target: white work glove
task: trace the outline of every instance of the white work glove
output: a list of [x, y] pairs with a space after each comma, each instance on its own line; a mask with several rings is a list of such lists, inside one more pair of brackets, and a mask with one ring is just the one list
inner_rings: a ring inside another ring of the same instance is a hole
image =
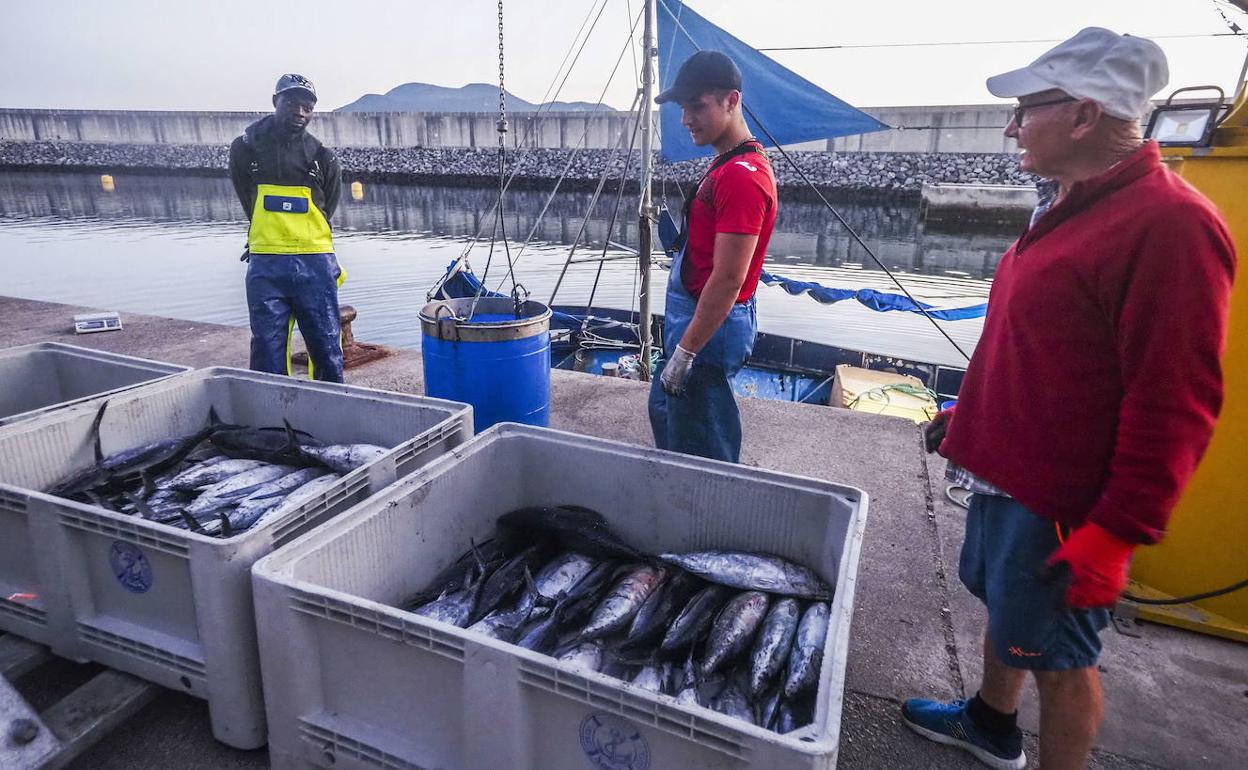
[[670, 396], [683, 396], [696, 354], [677, 345], [675, 350], [666, 363], [660, 378], [662, 388]]

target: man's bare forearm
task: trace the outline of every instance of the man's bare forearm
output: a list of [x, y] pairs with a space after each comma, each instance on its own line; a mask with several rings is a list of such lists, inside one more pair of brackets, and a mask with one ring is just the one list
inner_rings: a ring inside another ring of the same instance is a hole
[[747, 274], [757, 240], [757, 235], [718, 233], [715, 240], [714, 266], [706, 284], [699, 297], [694, 315], [679, 345], [692, 353], [697, 353], [703, 348], [724, 322], [736, 301]]

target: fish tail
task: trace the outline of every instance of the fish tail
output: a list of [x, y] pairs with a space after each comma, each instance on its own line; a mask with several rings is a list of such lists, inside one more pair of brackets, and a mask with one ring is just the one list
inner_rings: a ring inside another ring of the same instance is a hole
[[94, 419], [91, 427], [91, 431], [93, 438], [93, 445], [95, 460], [97, 465], [102, 463], [103, 457], [100, 433], [100, 429], [103, 417], [109, 403], [106, 399], [101, 405]]
[[[148, 519], [155, 519], [156, 515], [152, 508], [139, 495], [129, 492], [123, 492], [125, 497], [139, 512], [142, 517]], [[145, 483], [150, 483], [150, 480], [145, 477]]]
[[202, 533], [203, 529], [198, 520], [183, 509], [179, 512], [184, 522], [187, 526], [189, 530], [198, 533]]

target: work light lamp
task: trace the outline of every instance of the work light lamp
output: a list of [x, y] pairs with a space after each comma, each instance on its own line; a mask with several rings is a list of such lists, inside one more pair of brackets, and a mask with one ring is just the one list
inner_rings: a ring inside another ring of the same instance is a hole
[[[1146, 138], [1155, 140], [1163, 147], [1207, 147], [1224, 109], [1224, 92], [1218, 86], [1199, 86], [1180, 89], [1172, 93], [1165, 103], [1154, 108], [1145, 133]], [[1173, 104], [1174, 97], [1182, 92], [1192, 90], [1215, 90], [1218, 94], [1217, 100]]]

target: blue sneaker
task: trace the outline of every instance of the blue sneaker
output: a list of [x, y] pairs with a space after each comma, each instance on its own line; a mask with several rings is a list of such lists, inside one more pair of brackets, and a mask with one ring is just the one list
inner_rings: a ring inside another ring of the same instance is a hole
[[1017, 729], [1005, 737], [993, 737], [978, 727], [967, 712], [967, 700], [962, 700], [946, 703], [923, 699], [910, 699], [902, 705], [903, 722], [916, 733], [935, 742], [957, 747], [969, 752], [986, 765], [999, 770], [1023, 770], [1026, 765], [1026, 757], [1023, 751], [1021, 730]]

